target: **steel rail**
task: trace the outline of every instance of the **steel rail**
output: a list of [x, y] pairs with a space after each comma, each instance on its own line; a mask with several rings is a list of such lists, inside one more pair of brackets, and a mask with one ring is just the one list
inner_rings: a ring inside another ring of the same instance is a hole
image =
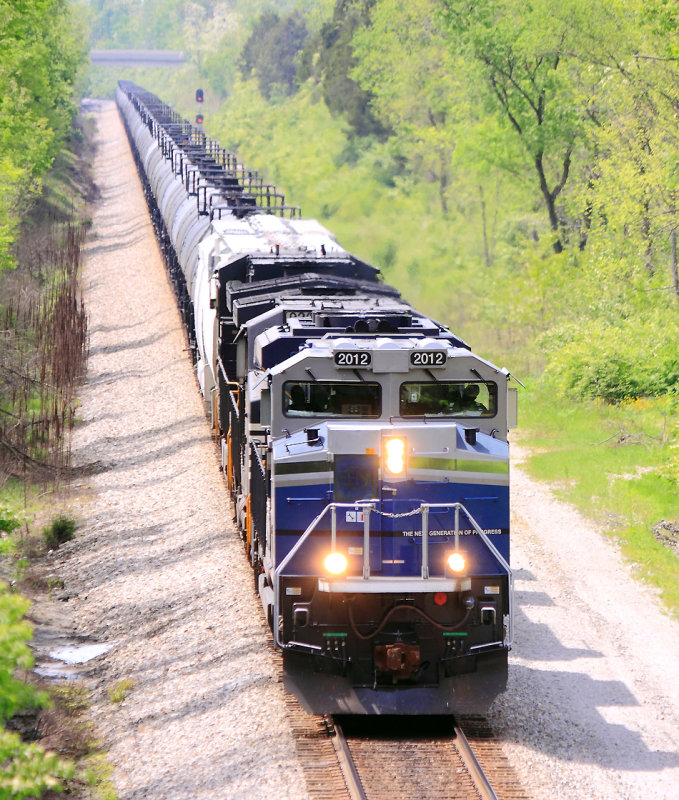
[[454, 743], [466, 767], [480, 794], [481, 800], [498, 800], [498, 797], [493, 789], [475, 755], [465, 735], [460, 727], [454, 726], [454, 732], [455, 736]]
[[331, 738], [343, 776], [345, 780], [348, 792], [352, 800], [369, 800], [365, 791], [349, 748], [348, 744], [341, 727], [331, 716], [326, 716], [326, 723], [334, 734]]

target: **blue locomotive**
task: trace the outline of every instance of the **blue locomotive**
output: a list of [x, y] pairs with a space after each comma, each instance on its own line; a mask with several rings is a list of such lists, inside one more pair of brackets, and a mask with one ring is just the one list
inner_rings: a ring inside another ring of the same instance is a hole
[[200, 388], [221, 449], [223, 467], [263, 608], [284, 662], [287, 687], [314, 713], [385, 714], [481, 713], [505, 687], [513, 626], [513, 586], [509, 558], [509, 462], [507, 432], [516, 419], [516, 390], [508, 386], [510, 374], [479, 357], [449, 329], [411, 308], [395, 289], [382, 283], [377, 269], [346, 252], [319, 222], [302, 218], [277, 191], [153, 95], [132, 84], [120, 82], [117, 97], [158, 236], [187, 326]]

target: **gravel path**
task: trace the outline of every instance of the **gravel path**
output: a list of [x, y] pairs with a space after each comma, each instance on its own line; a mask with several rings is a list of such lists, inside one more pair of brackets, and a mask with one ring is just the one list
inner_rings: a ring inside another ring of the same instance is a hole
[[[156, 248], [122, 128], [113, 103], [95, 103], [100, 139], [95, 169], [100, 192], [84, 277], [92, 337], [88, 378], [82, 394], [82, 418], [73, 446], [77, 464], [95, 466], [94, 473], [79, 488], [81, 527], [76, 540], [59, 549], [53, 568], [67, 583], [60, 625], [113, 649], [84, 668], [95, 695], [94, 715], [115, 769], [114, 778], [120, 800], [188, 798], [308, 798], [296, 756], [273, 655], [240, 542], [232, 526], [228, 500], [187, 353], [179, 316]], [[679, 797], [679, 626], [664, 615], [653, 594], [637, 584], [613, 546], [574, 512], [531, 483], [516, 465], [511, 473], [514, 508], [513, 563], [517, 571], [517, 626], [508, 693], [495, 705], [494, 723], [508, 739], [507, 751], [534, 800], [596, 798], [602, 800], [671, 800]], [[117, 706], [110, 702], [107, 690], [126, 678], [134, 682], [128, 698]]]

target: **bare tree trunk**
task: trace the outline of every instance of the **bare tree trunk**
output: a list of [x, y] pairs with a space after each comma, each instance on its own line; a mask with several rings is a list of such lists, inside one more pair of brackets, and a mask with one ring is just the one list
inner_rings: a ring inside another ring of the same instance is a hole
[[675, 297], [679, 297], [679, 276], [677, 260], [677, 232], [676, 228], [673, 228], [670, 234], [671, 253], [670, 264], [672, 279], [673, 290]]
[[569, 174], [571, 159], [571, 148], [569, 147], [565, 152], [562, 165], [562, 174], [560, 180], [550, 192], [544, 169], [543, 158], [543, 152], [540, 151], [536, 154], [534, 163], [539, 176], [540, 188], [546, 204], [552, 230], [557, 236], [553, 243], [553, 248], [556, 253], [560, 253], [564, 250], [556, 205], [556, 199], [561, 192], [566, 183]]
[[446, 195], [449, 182], [448, 168], [445, 153], [441, 152], [439, 162], [440, 166], [439, 191], [440, 204], [443, 215], [446, 216], [448, 212], [447, 193]]
[[645, 248], [644, 252], [645, 258], [645, 267], [649, 275], [653, 276], [655, 273], [655, 267], [653, 261], [653, 253], [651, 232], [650, 211], [650, 204], [646, 200], [643, 205], [644, 211], [641, 222], [641, 233], [645, 243]]
[[488, 239], [486, 208], [485, 198], [484, 196], [483, 187], [480, 183], [477, 189], [479, 189], [481, 209], [482, 226], [484, 253], [484, 259], [486, 268], [490, 268], [491, 262]]

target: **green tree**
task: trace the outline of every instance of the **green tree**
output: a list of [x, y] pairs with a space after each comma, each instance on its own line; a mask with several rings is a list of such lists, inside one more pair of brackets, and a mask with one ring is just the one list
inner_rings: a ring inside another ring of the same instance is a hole
[[372, 111], [370, 104], [372, 96], [369, 90], [363, 89], [351, 74], [358, 62], [353, 50], [352, 40], [356, 32], [369, 24], [369, 11], [375, 0], [336, 0], [332, 18], [323, 25], [317, 35], [312, 38], [301, 57], [300, 76], [302, 80], [311, 76], [321, 85], [325, 102], [332, 114], [344, 117], [350, 125], [353, 134], [362, 137], [374, 135], [384, 139], [389, 131]]
[[288, 95], [293, 94], [297, 70], [297, 56], [304, 46], [307, 36], [306, 26], [302, 17], [297, 13], [281, 18], [276, 12], [267, 12], [261, 16], [254, 26], [241, 55], [241, 63], [244, 76], [256, 75], [261, 92], [268, 100], [277, 89]]
[[76, 109], [73, 88], [77, 70], [86, 57], [84, 29], [76, 20], [74, 8], [67, 0], [25, 0], [19, 3], [0, 0], [0, 13], [3, 23], [0, 33], [0, 183], [3, 188], [0, 211], [0, 268], [11, 263], [11, 246], [15, 221], [41, 187], [41, 178], [50, 166], [70, 128], [71, 121]]
[[135, 0], [89, 0], [92, 12], [91, 40], [94, 47], [109, 48], [130, 48], [140, 46], [143, 31], [138, 17], [139, 5]]
[[[583, 161], [576, 166], [585, 174], [590, 155], [585, 151], [587, 126], [600, 123], [596, 92], [606, 66], [589, 58], [589, 52], [600, 45], [603, 29], [608, 30], [615, 24], [602, 3], [579, 0], [536, 0], [528, 6], [505, 0], [444, 0], [446, 28], [452, 49], [465, 55], [486, 89], [485, 98], [489, 108], [498, 113], [522, 143], [522, 163], [513, 163], [510, 168], [519, 175], [528, 167], [533, 170], [551, 228], [554, 251], [561, 252], [572, 228], [586, 226], [588, 220], [569, 218], [561, 198], [574, 169], [574, 160]], [[473, 85], [473, 73], [466, 78]]]
[[351, 44], [358, 63], [351, 74], [372, 97], [371, 106], [392, 130], [400, 151], [414, 169], [438, 184], [439, 204], [444, 214], [448, 211], [448, 189], [451, 179], [452, 162], [459, 134], [458, 125], [468, 117], [465, 90], [459, 79], [459, 59], [453, 56], [436, 20], [438, 0], [413, 0], [405, 5], [397, 0], [377, 0], [370, 13], [370, 26], [358, 29]]
[[679, 132], [675, 123], [679, 112], [679, 49], [676, 44], [676, 33], [679, 29], [679, 11], [673, 6], [658, 2], [627, 4], [625, 44], [607, 58], [609, 67], [600, 92], [600, 104], [604, 106], [607, 123], [590, 131], [593, 151], [597, 156], [594, 168], [599, 177], [591, 195], [592, 207], [609, 236], [622, 238], [625, 250], [643, 263], [650, 279], [654, 278], [660, 259], [668, 259], [671, 279], [670, 292], [679, 296], [676, 247], [677, 205], [679, 186]]
[[7, 584], [0, 582], [0, 796], [17, 798], [36, 797], [45, 789], [58, 788], [62, 780], [73, 775], [73, 766], [44, 751], [37, 745], [23, 743], [19, 736], [4, 729], [1, 725], [19, 709], [31, 705], [39, 705], [45, 703], [45, 697], [15, 677], [17, 669], [29, 669], [33, 664], [32, 654], [27, 644], [32, 635], [31, 626], [23, 619], [29, 605], [28, 601], [9, 592]]

